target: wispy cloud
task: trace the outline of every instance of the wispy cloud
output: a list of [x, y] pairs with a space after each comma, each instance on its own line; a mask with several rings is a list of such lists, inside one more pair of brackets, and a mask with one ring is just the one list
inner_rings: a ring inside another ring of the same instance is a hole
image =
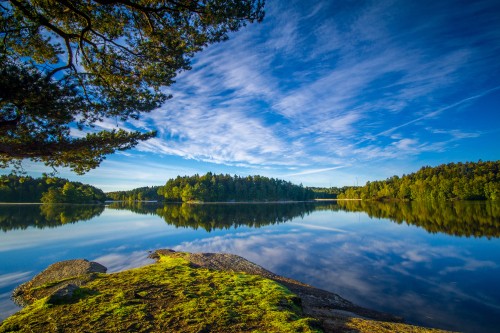
[[[496, 59], [500, 51], [500, 27], [491, 1], [476, 1], [455, 6], [450, 0], [428, 4], [389, 0], [359, 3], [320, 1], [313, 5], [296, 0], [269, 2], [263, 24], [253, 24], [230, 36], [229, 41], [208, 47], [194, 59], [192, 69], [179, 75], [175, 84], [164, 90], [175, 96], [159, 109], [145, 115], [139, 121], [124, 123], [109, 119], [97, 125], [107, 129], [119, 127], [131, 130], [158, 130], [158, 137], [140, 144], [135, 152], [162, 156], [175, 156], [187, 160], [246, 169], [272, 169], [275, 173], [284, 174], [295, 166], [299, 171], [289, 176], [297, 177], [310, 175], [313, 170], [332, 171], [335, 165], [379, 163], [398, 157], [402, 160], [410, 155], [417, 159], [428, 151], [445, 152], [467, 140], [477, 140], [487, 132], [464, 123], [452, 124], [447, 119], [471, 117], [470, 107], [483, 98], [489, 98], [500, 90], [497, 79], [500, 68]], [[449, 133], [447, 138], [431, 129], [438, 129]]]
[[[495, 87], [480, 93], [466, 98], [459, 101], [433, 111], [426, 114], [410, 121], [397, 126], [395, 126], [389, 129], [374, 135], [370, 139], [383, 135], [388, 135], [399, 129], [423, 120], [426, 119], [433, 118], [439, 115], [443, 112], [447, 110], [452, 109], [469, 102], [474, 100], [488, 95], [496, 91], [500, 90], [500, 86]], [[452, 130], [449, 132], [459, 132], [456, 130]], [[471, 136], [463, 136], [464, 139]]]
[[341, 168], [345, 168], [347, 166], [337, 166], [333, 167], [320, 169], [310, 169], [302, 171], [297, 173], [289, 174], [286, 176], [290, 177], [304, 175], [312, 174], [321, 173], [329, 171], [336, 170]]
[[32, 276], [32, 272], [30, 271], [26, 271], [28, 272], [16, 272], [5, 274], [0, 275], [0, 288], [3, 288], [7, 286], [16, 285], [20, 284], [28, 280], [28, 278]]

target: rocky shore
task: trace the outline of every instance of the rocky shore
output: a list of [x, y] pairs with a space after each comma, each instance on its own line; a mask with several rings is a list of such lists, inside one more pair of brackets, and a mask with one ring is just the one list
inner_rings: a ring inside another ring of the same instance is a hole
[[323, 332], [442, 332], [446, 331], [407, 325], [401, 318], [360, 307], [337, 295], [273, 273], [237, 255], [216, 253], [188, 253], [162, 249], [150, 254], [158, 263], [145, 267], [112, 274], [105, 274], [106, 268], [100, 264], [81, 259], [65, 261], [53, 264], [30, 281], [19, 286], [13, 293], [13, 299], [25, 308], [0, 324], [0, 332], [121, 332], [125, 331], [136, 332]]

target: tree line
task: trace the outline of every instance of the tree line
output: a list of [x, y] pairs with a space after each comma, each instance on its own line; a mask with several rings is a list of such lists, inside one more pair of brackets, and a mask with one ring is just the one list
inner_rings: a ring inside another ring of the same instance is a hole
[[394, 199], [407, 201], [413, 200], [500, 200], [500, 161], [472, 162], [443, 164], [436, 167], [424, 166], [419, 171], [400, 177], [394, 176], [382, 181], [367, 182], [365, 186], [359, 187], [349, 187], [342, 193], [337, 198], [350, 199], [389, 200]]
[[150, 187], [142, 187], [131, 190], [125, 191], [121, 191], [107, 192], [106, 194], [108, 199], [115, 201], [162, 201], [164, 197], [157, 194], [161, 186], [152, 186]]
[[342, 187], [328, 187], [330, 188], [322, 187], [308, 187], [308, 189], [312, 190], [314, 193], [314, 198], [317, 199], [337, 199], [340, 194], [345, 192], [346, 190], [350, 188], [349, 186], [346, 186]]
[[296, 185], [286, 181], [277, 179], [260, 176], [249, 176], [243, 177], [219, 174], [219, 175], [210, 172], [204, 175], [184, 176], [171, 179], [162, 187], [157, 192], [164, 197], [166, 201], [175, 202], [230, 202], [253, 201], [304, 201], [314, 199], [314, 192], [300, 185]]
[[103, 191], [93, 186], [77, 182], [72, 182], [62, 178], [52, 177], [45, 175], [41, 178], [35, 178], [28, 176], [20, 176], [12, 174], [0, 176], [0, 202], [31, 202], [54, 203], [92, 203], [105, 201], [106, 196]]

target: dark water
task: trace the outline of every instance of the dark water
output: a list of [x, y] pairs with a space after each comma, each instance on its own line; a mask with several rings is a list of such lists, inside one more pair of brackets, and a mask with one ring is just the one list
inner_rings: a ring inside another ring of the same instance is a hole
[[411, 323], [467, 332], [498, 332], [500, 322], [500, 204], [480, 202], [428, 203], [374, 203], [349, 201], [340, 203], [171, 205], [161, 206], [150, 204], [96, 206], [0, 205], [0, 320], [19, 309], [8, 299], [15, 286], [28, 280], [51, 263], [65, 259], [84, 258], [102, 263], [112, 272], [147, 264], [147, 251], [162, 248], [201, 252], [226, 252], [240, 255], [272, 271], [339, 294], [360, 305], [402, 316]]

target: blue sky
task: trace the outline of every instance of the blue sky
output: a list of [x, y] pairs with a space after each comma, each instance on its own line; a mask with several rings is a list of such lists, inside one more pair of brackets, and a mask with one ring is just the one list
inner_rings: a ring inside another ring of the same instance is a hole
[[[416, 171], [422, 166], [462, 161], [496, 160], [500, 158], [500, 4], [497, 0], [475, 1], [310, 1], [268, 0], [264, 22], [250, 25], [231, 36], [230, 41], [210, 46], [194, 58], [192, 70], [180, 74], [175, 84], [165, 89], [175, 96], [159, 109], [133, 122], [121, 123], [111, 119], [98, 125], [103, 128], [158, 129], [158, 137], [141, 144], [134, 149], [109, 156], [101, 167], [82, 176], [76, 176], [61, 168], [59, 176], [95, 185], [106, 191], [128, 189], [149, 185], [161, 185], [174, 176], [211, 172], [243, 175], [256, 174], [283, 179], [310, 186], [327, 186], [362, 185], [368, 181]], [[39, 165], [26, 162], [23, 167], [34, 177], [47, 170]]]

